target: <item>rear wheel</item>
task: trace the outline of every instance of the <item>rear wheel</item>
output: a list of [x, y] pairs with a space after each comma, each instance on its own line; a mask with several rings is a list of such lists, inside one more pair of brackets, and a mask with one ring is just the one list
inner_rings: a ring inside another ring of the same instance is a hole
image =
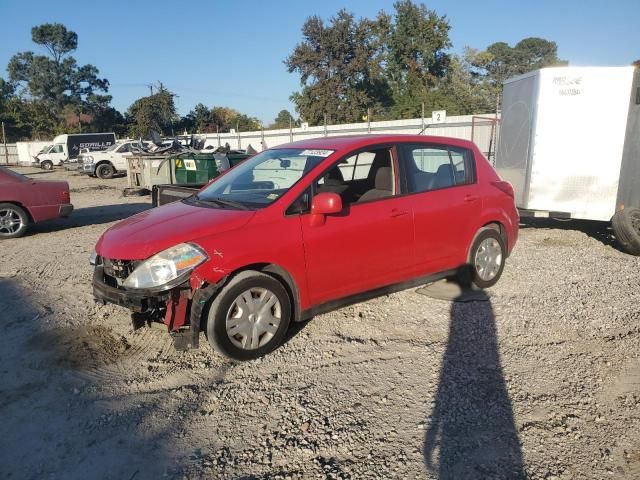
[[41, 163], [41, 168], [45, 170], [52, 170], [53, 168], [53, 162], [47, 160], [42, 162]]
[[640, 209], [636, 208], [626, 208], [617, 212], [612, 219], [612, 226], [617, 239], [625, 251], [633, 255], [640, 255]]
[[232, 359], [244, 361], [258, 358], [272, 351], [282, 343], [290, 322], [292, 309], [288, 293], [280, 282], [268, 275], [255, 271], [245, 271], [237, 275], [224, 287], [211, 304], [208, 315], [207, 328], [207, 337], [213, 349]]
[[99, 178], [104, 179], [111, 179], [115, 173], [115, 169], [114, 168], [111, 164], [107, 163], [103, 163], [103, 164], [98, 165], [96, 169], [96, 174]]
[[8, 203], [0, 203], [0, 239], [15, 238], [23, 236], [26, 233], [29, 221], [29, 218], [26, 212], [20, 207], [16, 205]]
[[480, 231], [476, 237], [470, 250], [469, 258], [469, 262], [472, 268], [472, 280], [475, 285], [480, 288], [487, 288], [493, 286], [499, 279], [503, 271], [506, 257], [506, 250], [504, 240], [498, 231], [488, 228]]

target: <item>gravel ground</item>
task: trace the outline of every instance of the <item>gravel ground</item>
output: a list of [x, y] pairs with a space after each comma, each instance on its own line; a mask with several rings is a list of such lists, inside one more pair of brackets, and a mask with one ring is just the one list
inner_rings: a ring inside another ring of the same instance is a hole
[[88, 256], [100, 234], [114, 221], [150, 207], [148, 197], [121, 197], [126, 178], [103, 181], [58, 171], [51, 173], [22, 169], [42, 178], [68, 178], [76, 210], [71, 218], [39, 225], [25, 238], [0, 243], [0, 477], [12, 479], [75, 479], [240, 478], [245, 479], [348, 478], [510, 478], [563, 479], [640, 478], [640, 260], [617, 251], [606, 228], [584, 224], [549, 223], [522, 229], [520, 241], [499, 282], [483, 301], [463, 303], [438, 300], [411, 290], [366, 302], [320, 316], [294, 330], [285, 346], [259, 361], [232, 365], [207, 347], [188, 353], [174, 352], [167, 334], [152, 327], [132, 332], [127, 310], [93, 303]]

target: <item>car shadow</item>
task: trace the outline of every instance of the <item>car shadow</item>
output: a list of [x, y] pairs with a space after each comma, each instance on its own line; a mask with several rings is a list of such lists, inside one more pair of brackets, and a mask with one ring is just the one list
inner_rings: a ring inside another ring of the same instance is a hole
[[124, 219], [148, 209], [152, 208], [150, 203], [130, 203], [88, 207], [78, 208], [72, 213], [70, 217], [57, 219], [31, 225], [28, 231], [27, 235], [31, 235], [93, 225], [105, 224]]
[[[196, 401], [173, 404], [179, 412], [164, 410], [163, 406], [173, 403], [182, 390], [203, 399], [226, 379], [235, 366], [229, 362], [222, 362], [203, 374], [203, 383], [193, 384], [187, 373], [183, 382], [150, 382], [155, 387], [141, 392], [128, 387], [130, 379], [137, 378], [131, 357], [136, 355], [136, 348], [126, 347], [127, 341], [108, 326], [110, 322], [95, 318], [85, 318], [80, 323], [69, 324], [63, 316], [68, 315], [44, 292], [33, 293], [33, 289], [16, 277], [4, 278], [0, 276], [0, 322], [4, 330], [0, 343], [0, 424], [1, 478], [59, 478], [70, 479], [103, 478], [132, 479], [184, 478], [172, 472], [188, 461], [186, 453], [174, 448], [186, 426], [201, 415], [202, 404]], [[218, 446], [217, 439], [206, 437], [207, 446]]]
[[526, 478], [521, 447], [513, 415], [512, 406], [502, 369], [496, 332], [495, 318], [490, 300], [483, 291], [473, 290], [474, 299], [464, 298], [470, 287], [469, 276], [463, 272], [456, 281], [460, 283], [460, 295], [451, 303], [449, 336], [442, 363], [438, 387], [424, 440], [424, 460], [427, 470], [441, 479], [482, 478], [521, 479]]
[[597, 240], [605, 245], [613, 248], [622, 252], [624, 251], [618, 242], [611, 226], [610, 222], [570, 219], [564, 220], [560, 219], [540, 218], [522, 218], [520, 228], [524, 230], [529, 228], [544, 229], [572, 230], [581, 232]]

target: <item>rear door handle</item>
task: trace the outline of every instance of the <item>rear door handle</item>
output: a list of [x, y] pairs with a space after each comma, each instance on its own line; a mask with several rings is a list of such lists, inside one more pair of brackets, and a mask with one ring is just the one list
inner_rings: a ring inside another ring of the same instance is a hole
[[464, 202], [473, 202], [479, 200], [479, 196], [473, 195], [467, 195], [463, 198]]
[[397, 217], [410, 214], [409, 213], [409, 211], [397, 209], [398, 208], [395, 208], [391, 210], [391, 217]]

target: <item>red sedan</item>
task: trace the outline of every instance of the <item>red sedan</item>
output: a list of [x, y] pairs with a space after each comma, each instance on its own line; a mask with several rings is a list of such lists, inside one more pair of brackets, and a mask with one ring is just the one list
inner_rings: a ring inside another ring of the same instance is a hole
[[26, 233], [29, 224], [70, 215], [73, 210], [73, 206], [70, 202], [69, 184], [64, 181], [37, 180], [26, 177], [4, 167], [0, 167], [0, 239], [20, 237]]
[[181, 348], [197, 347], [201, 327], [214, 348], [229, 357], [245, 360], [259, 357], [279, 346], [290, 324], [349, 303], [454, 275], [461, 266], [471, 271], [475, 285], [488, 288], [497, 282], [518, 237], [518, 216], [510, 183], [502, 181], [474, 143], [453, 138], [392, 135], [308, 139], [261, 152], [214, 180], [192, 197], [141, 213], [109, 228], [99, 240], [91, 261], [96, 267], [93, 281], [95, 298], [131, 308], [139, 320], [164, 322]]

